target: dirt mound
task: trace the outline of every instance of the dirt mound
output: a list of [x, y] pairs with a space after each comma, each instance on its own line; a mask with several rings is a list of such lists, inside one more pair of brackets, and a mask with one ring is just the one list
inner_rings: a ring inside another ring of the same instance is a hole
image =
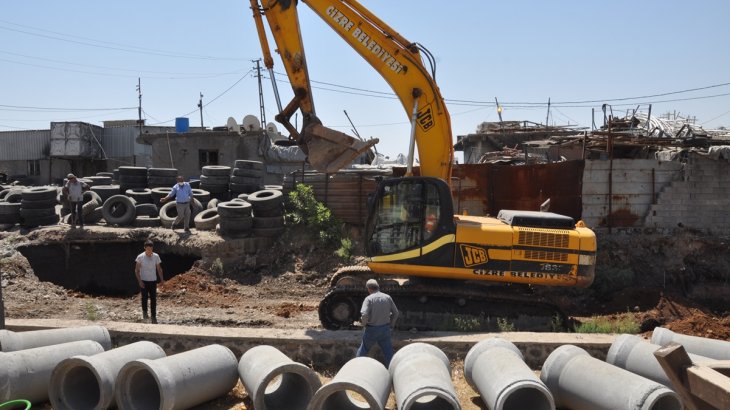
[[665, 327], [677, 333], [688, 335], [725, 340], [730, 339], [730, 316], [723, 317], [716, 315], [706, 308], [691, 300], [676, 295], [668, 296], [662, 295], [654, 309], [638, 314], [637, 318], [642, 324], [642, 331], [653, 330], [654, 327], [659, 326]]

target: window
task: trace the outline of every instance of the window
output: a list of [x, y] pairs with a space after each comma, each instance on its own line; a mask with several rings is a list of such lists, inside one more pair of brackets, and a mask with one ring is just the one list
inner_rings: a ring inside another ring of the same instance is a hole
[[218, 165], [218, 159], [219, 155], [217, 150], [199, 150], [199, 167], [201, 168], [205, 166], [212, 165]]
[[40, 174], [40, 160], [30, 160], [26, 162], [28, 162], [28, 166], [27, 175], [30, 176], [39, 176]]

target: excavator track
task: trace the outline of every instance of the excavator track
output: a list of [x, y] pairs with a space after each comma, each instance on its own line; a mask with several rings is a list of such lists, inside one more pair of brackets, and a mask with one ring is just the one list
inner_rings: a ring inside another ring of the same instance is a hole
[[367, 295], [364, 284], [367, 279], [374, 277], [378, 279], [382, 291], [392, 296], [400, 312], [397, 328], [403, 330], [480, 331], [551, 331], [562, 330], [567, 327], [567, 317], [558, 307], [546, 300], [531, 293], [530, 287], [518, 285], [486, 285], [480, 282], [457, 283], [456, 281], [415, 278], [396, 280], [389, 276], [378, 276], [362, 265], [340, 269], [332, 279], [332, 286], [321, 301], [319, 307], [319, 317], [324, 328], [333, 330], [354, 328], [354, 321], [359, 320], [361, 303]]

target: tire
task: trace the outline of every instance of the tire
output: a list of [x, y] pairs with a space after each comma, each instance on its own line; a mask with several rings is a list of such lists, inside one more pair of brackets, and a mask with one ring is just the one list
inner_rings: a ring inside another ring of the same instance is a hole
[[243, 193], [250, 194], [260, 190], [262, 185], [254, 184], [244, 184], [230, 183], [230, 191], [234, 194], [238, 194]]
[[19, 215], [19, 212], [22, 206], [22, 204], [20, 203], [16, 203], [0, 202], [0, 215]]
[[21, 226], [28, 227], [36, 227], [43, 226], [56, 225], [59, 223], [60, 219], [59, 215], [56, 214], [48, 216], [32, 219], [26, 220]]
[[30, 188], [27, 188], [21, 191], [22, 195], [22, 199], [33, 201], [38, 201], [54, 199], [54, 201], [58, 194], [57, 188], [53, 187], [34, 187]]
[[92, 191], [85, 191], [83, 194], [83, 199], [84, 203], [82, 207], [82, 213], [84, 217], [89, 215], [98, 207], [102, 206], [103, 202], [100, 196], [96, 192]]
[[93, 184], [92, 186], [105, 185], [111, 185], [112, 183], [112, 177], [104, 176], [97, 176], [84, 177], [87, 179], [91, 180]]
[[114, 175], [114, 173], [112, 172], [98, 172], [97, 171], [96, 176], [105, 176], [113, 179]]
[[200, 180], [201, 180], [201, 184], [208, 185], [228, 185], [230, 181], [230, 177], [228, 176], [211, 176], [201, 175]]
[[230, 179], [231, 184], [248, 185], [253, 185], [262, 186], [262, 177], [240, 176], [231, 176]]
[[274, 217], [281, 216], [285, 215], [285, 211], [283, 205], [283, 204], [276, 208], [254, 210], [253, 213], [255, 217]]
[[217, 210], [219, 215], [223, 218], [235, 218], [250, 217], [252, 206], [247, 202], [235, 202], [229, 201], [227, 202], [219, 202], [217, 205]]
[[231, 231], [236, 231], [243, 232], [250, 231], [252, 227], [253, 221], [252, 223], [253, 218], [249, 217], [239, 218], [226, 218], [220, 217], [219, 224], [222, 230]]
[[148, 168], [147, 173], [148, 177], [167, 177], [167, 178], [171, 177], [175, 180], [178, 175], [178, 170], [175, 168]]
[[219, 222], [220, 218], [216, 209], [207, 209], [197, 214], [194, 220], [194, 224], [196, 229], [203, 230], [214, 230], [216, 226]]
[[114, 195], [120, 194], [120, 189], [119, 185], [109, 185], [97, 185], [91, 188], [91, 192], [92, 191], [98, 194], [102, 201], [102, 204], [109, 198]]
[[283, 194], [281, 190], [261, 190], [253, 193], [248, 197], [248, 201], [252, 204], [254, 211], [261, 210], [266, 210], [275, 208], [280, 206], [283, 202]]
[[253, 235], [259, 237], [278, 237], [286, 231], [284, 226], [276, 228], [256, 228], [252, 229]]
[[234, 163], [234, 167], [238, 169], [263, 170], [264, 169], [264, 165], [261, 161], [243, 160], [235, 160]]
[[283, 191], [283, 186], [281, 185], [264, 185], [264, 189], [267, 190], [272, 190]]
[[8, 193], [5, 197], [5, 201], [9, 203], [20, 203], [22, 199], [22, 195], [21, 190], [13, 190]]
[[139, 204], [147, 203], [148, 204], [153, 204], [153, 199], [151, 195], [151, 190], [148, 188], [136, 188], [134, 189], [129, 189], [125, 191], [125, 195], [129, 197], [134, 199]]
[[247, 199], [249, 195], [248, 193], [242, 193], [237, 196], [238, 199], [242, 199], [248, 202]]
[[19, 213], [21, 217], [21, 219], [26, 220], [46, 217], [57, 214], [54, 208], [36, 209], [25, 209], [21, 208]]
[[[227, 166], [211, 165], [202, 167], [202, 176], [229, 176], [231, 173], [231, 167]], [[201, 181], [203, 180], [201, 177]]]
[[148, 180], [146, 175], [141, 176], [137, 175], [122, 175], [124, 174], [120, 175], [120, 185], [129, 184], [144, 184], [146, 185]]
[[133, 198], [130, 198], [124, 195], [116, 195], [109, 198], [104, 204], [102, 210], [103, 218], [111, 225], [127, 225], [132, 223], [136, 216], [136, 211], [135, 207], [136, 203]]
[[163, 206], [160, 202], [160, 199], [166, 197], [172, 190], [172, 188], [158, 187], [156, 188], [151, 188], [151, 192], [152, 202], [155, 205], [159, 208]]
[[103, 218], [102, 209], [104, 208], [100, 206], [100, 207], [95, 208], [89, 215], [85, 215], [84, 218], [84, 222], [87, 224], [96, 224], [100, 222]]
[[253, 225], [252, 225], [254, 229], [261, 228], [278, 228], [284, 226], [284, 216], [275, 216], [273, 217], [254, 217], [253, 220]]
[[147, 168], [143, 167], [127, 166], [119, 166], [118, 170], [120, 177], [127, 176], [143, 176], [146, 178], [148, 172]]
[[54, 208], [58, 203], [55, 198], [50, 200], [21, 200], [20, 205], [21, 203], [21, 208], [26, 209], [39, 209]]
[[83, 201], [84, 203], [88, 203], [94, 201], [98, 202], [100, 207], [102, 205], [102, 201], [101, 198], [96, 192], [92, 191], [86, 191], [84, 192], [83, 193]]
[[232, 176], [239, 177], [255, 177], [262, 178], [264, 175], [264, 171], [260, 170], [248, 169], [244, 169], [234, 168], [232, 174]]
[[157, 208], [154, 204], [148, 203], [138, 203], [135, 207], [135, 213], [137, 218], [140, 216], [146, 216], [158, 218], [159, 216], [159, 212]]
[[20, 222], [20, 215], [18, 214], [0, 214], [0, 224], [15, 224]]
[[157, 216], [152, 217], [148, 216], [138, 216], [133, 220], [132, 225], [135, 227], [157, 227], [161, 226], [161, 219]]
[[212, 200], [211, 198], [207, 204], [206, 209], [216, 209], [219, 202], [220, 201], [216, 198], [213, 198]]
[[202, 203], [207, 203], [210, 199], [210, 192], [200, 189], [192, 189], [193, 197], [198, 200]]
[[177, 182], [176, 178], [162, 177], [148, 177], [148, 184], [150, 188], [165, 187], [171, 187]]
[[230, 191], [229, 190], [228, 184], [222, 185], [209, 184], [205, 184], [201, 183], [200, 188], [201, 189], [208, 191], [213, 197], [213, 194], [226, 194]]
[[[159, 215], [160, 220], [163, 227], [170, 228], [174, 222], [177, 216], [176, 203], [173, 201], [165, 204], [160, 208]], [[202, 203], [193, 198], [193, 209], [191, 212], [191, 222], [194, 222], [194, 218], [196, 217], [199, 212], [203, 211]]]

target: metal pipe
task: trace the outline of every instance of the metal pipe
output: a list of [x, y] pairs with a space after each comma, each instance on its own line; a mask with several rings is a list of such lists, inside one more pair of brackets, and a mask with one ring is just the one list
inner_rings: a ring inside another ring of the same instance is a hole
[[677, 394], [663, 385], [592, 357], [585, 350], [573, 345], [563, 345], [554, 350], [548, 357], [541, 370], [540, 378], [551, 391], [558, 407], [565, 407], [575, 410], [598, 410], [621, 409], [650, 410], [682, 410], [682, 404]]
[[108, 330], [104, 327], [94, 325], [81, 327], [52, 329], [21, 332], [15, 332], [7, 330], [0, 330], [0, 351], [5, 352], [17, 351], [51, 345], [83, 340], [92, 340], [97, 342], [103, 346], [104, 350], [111, 349], [111, 339]]
[[63, 360], [56, 366], [51, 375], [48, 393], [50, 401], [54, 410], [67, 410], [90, 409], [100, 410], [110, 408], [114, 402], [114, 387], [120, 369], [128, 362], [139, 359], [157, 359], [165, 356], [164, 350], [156, 344], [148, 341], [141, 341], [90, 356], [76, 356]]
[[0, 352], [0, 398], [0, 402], [16, 399], [25, 399], [34, 403], [48, 401], [48, 389], [53, 369], [63, 360], [76, 355], [91, 355], [103, 352], [103, 348], [97, 341], [83, 340], [11, 352]]
[[417, 409], [421, 410], [438, 409], [453, 409], [457, 410], [461, 408], [456, 392], [451, 380], [450, 365], [448, 358], [441, 350], [432, 345], [424, 343], [412, 343], [400, 349], [394, 356], [390, 363], [389, 370], [392, 377], [397, 406], [401, 410]]
[[[373, 410], [385, 408], [391, 387], [391, 377], [386, 368], [377, 360], [367, 357], [357, 357], [347, 362], [338, 372], [332, 380], [317, 390], [309, 405], [308, 410], [359, 410], [366, 408]], [[356, 394], [360, 396], [364, 401], [355, 399]]]
[[661, 346], [665, 346], [672, 342], [682, 344], [687, 352], [703, 356], [707, 358], [718, 360], [730, 360], [730, 342], [713, 339], [691, 336], [675, 333], [668, 329], [660, 327], [656, 327], [653, 332], [651, 342]]
[[268, 409], [277, 409], [302, 410], [306, 409], [316, 391], [321, 387], [321, 381], [315, 372], [303, 364], [295, 362], [273, 346], [261, 345], [252, 348], [244, 353], [238, 365], [238, 373], [243, 384], [252, 400], [254, 408], [263, 410]]
[[[607, 355], [606, 362], [672, 388], [674, 388], [670, 380], [655, 357], [654, 352], [662, 346], [647, 342], [640, 337], [634, 335], [624, 334], [618, 336], [610, 348]], [[691, 354], [689, 355], [693, 362], [702, 362], [712, 360], [702, 356]]]
[[519, 410], [523, 409], [544, 410], [555, 410], [555, 404], [551, 393], [524, 361], [523, 355], [513, 343], [501, 338], [494, 338], [480, 341], [470, 349], [464, 360], [464, 374], [467, 381], [472, 388], [480, 393], [482, 399], [489, 409], [496, 410]]
[[115, 387], [115, 397], [117, 406], [122, 410], [153, 409], [169, 410], [186, 409], [211, 400], [226, 394], [236, 385], [238, 378], [236, 357], [228, 348], [221, 345], [214, 344], [155, 360], [141, 359], [132, 361], [123, 366], [119, 373]]

